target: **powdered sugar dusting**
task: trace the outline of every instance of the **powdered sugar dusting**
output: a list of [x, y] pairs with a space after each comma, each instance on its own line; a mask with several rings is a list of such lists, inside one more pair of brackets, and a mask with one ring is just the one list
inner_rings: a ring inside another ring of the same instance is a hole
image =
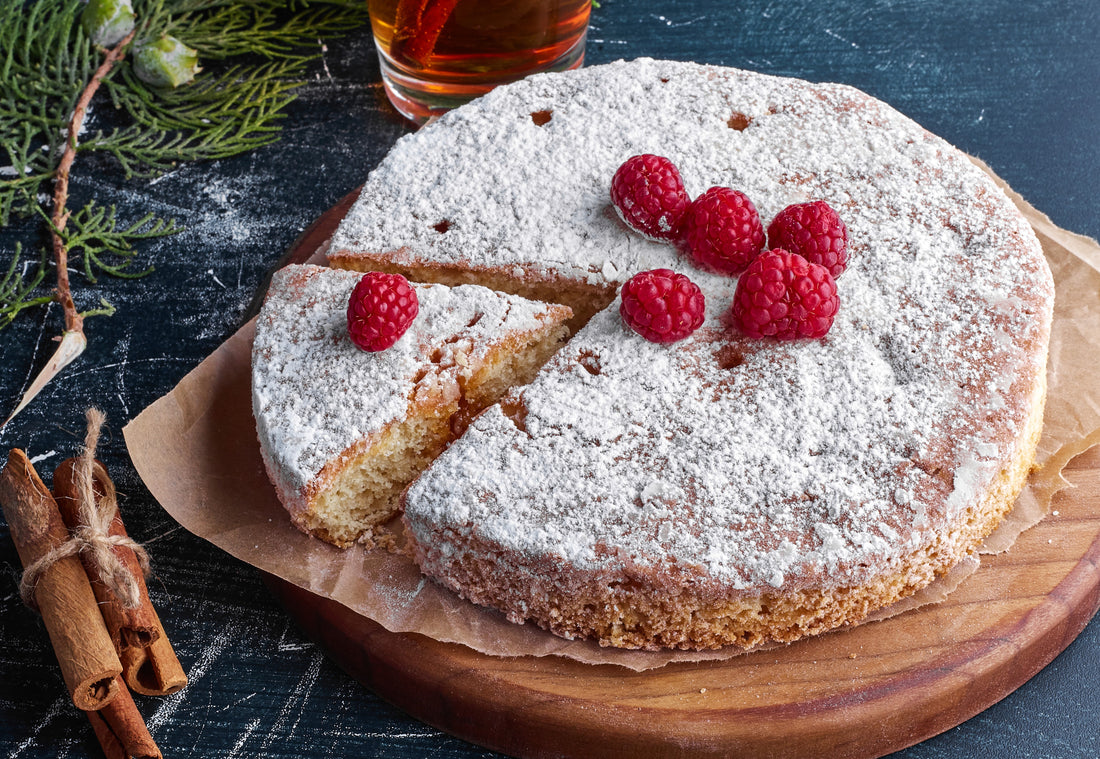
[[[407, 520], [421, 541], [463, 535], [594, 572], [614, 573], [624, 562], [636, 567], [688, 566], [728, 588], [760, 590], [863, 582], [961, 517], [1013, 453], [1028, 411], [1026, 396], [1041, 367], [1052, 298], [1050, 276], [1031, 230], [991, 181], [962, 154], [890, 108], [853, 89], [683, 63], [638, 61], [538, 77], [504, 88], [402, 140], [369, 179], [359, 202], [334, 237], [333, 249], [401, 252], [402, 260], [521, 271], [528, 277], [621, 282], [638, 270], [666, 267], [689, 275], [707, 295], [707, 321], [694, 337], [669, 347], [650, 344], [623, 327], [615, 304], [592, 320], [522, 394], [523, 425], [496, 407], [486, 412], [408, 491]], [[717, 184], [745, 191], [767, 222], [788, 203], [827, 200], [848, 224], [851, 263], [838, 281], [841, 309], [827, 339], [789, 343], [743, 340], [725, 326], [735, 280], [697, 270], [671, 246], [653, 243], [626, 229], [608, 205], [609, 181], [624, 158], [644, 152], [666, 155], [676, 163], [692, 197]], [[534, 127], [528, 114], [545, 109], [554, 114], [546, 126]], [[743, 130], [728, 127], [734, 112], [749, 118]], [[462, 551], [460, 539], [440, 551]], [[446, 218], [446, 234], [432, 227]]]
[[483, 357], [489, 346], [511, 332], [537, 329], [548, 306], [474, 285], [451, 288], [439, 285], [414, 284], [421, 310], [410, 328], [390, 349], [372, 354], [357, 349], [347, 335], [346, 310], [349, 296], [362, 275], [312, 266], [288, 266], [275, 274], [258, 321], [253, 349], [253, 408], [263, 452], [278, 473], [284, 497], [292, 501], [326, 464], [353, 445], [406, 416], [409, 400], [422, 383], [439, 383], [459, 393], [453, 369]]

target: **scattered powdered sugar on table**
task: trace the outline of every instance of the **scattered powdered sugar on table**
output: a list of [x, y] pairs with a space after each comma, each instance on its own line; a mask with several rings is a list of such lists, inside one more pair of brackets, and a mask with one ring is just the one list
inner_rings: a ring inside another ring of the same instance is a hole
[[[1027, 395], [1039, 372], [1053, 289], [1038, 244], [1025, 222], [986, 176], [956, 150], [880, 102], [842, 85], [819, 85], [694, 64], [636, 61], [541, 77], [499, 90], [403, 140], [374, 172], [333, 240], [333, 250], [392, 252], [397, 263], [439, 263], [592, 283], [621, 282], [637, 271], [666, 266], [691, 276], [707, 296], [707, 323], [694, 337], [670, 347], [650, 344], [623, 327], [615, 304], [594, 318], [521, 394], [522, 420], [498, 406], [488, 411], [409, 489], [406, 516], [417, 537], [445, 553], [461, 551], [465, 536], [596, 572], [618, 566], [692, 566], [730, 587], [746, 589], [860, 583], [958, 518], [1015, 454], [1015, 440], [1027, 418]], [[814, 198], [828, 201], [848, 224], [852, 262], [838, 281], [841, 312], [825, 340], [784, 343], [743, 340], [724, 323], [736, 281], [697, 270], [671, 246], [655, 244], [625, 229], [608, 204], [609, 179], [625, 157], [646, 152], [667, 155], [677, 164], [692, 197], [717, 184], [742, 190], [755, 202], [765, 226], [784, 205]], [[542, 127], [530, 115], [538, 111], [552, 114]]]

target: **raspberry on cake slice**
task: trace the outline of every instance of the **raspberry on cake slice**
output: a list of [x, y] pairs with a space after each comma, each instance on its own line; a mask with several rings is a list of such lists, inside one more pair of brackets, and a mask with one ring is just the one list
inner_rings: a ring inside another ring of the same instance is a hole
[[512, 385], [526, 383], [566, 338], [571, 309], [500, 293], [478, 286], [410, 285], [419, 309], [406, 330], [387, 348], [371, 353], [358, 348], [349, 332], [349, 300], [363, 275], [314, 266], [289, 266], [275, 275], [257, 322], [253, 353], [252, 403], [264, 462], [280, 498], [298, 528], [341, 547], [367, 536], [396, 513], [398, 495], [480, 410], [494, 402]]

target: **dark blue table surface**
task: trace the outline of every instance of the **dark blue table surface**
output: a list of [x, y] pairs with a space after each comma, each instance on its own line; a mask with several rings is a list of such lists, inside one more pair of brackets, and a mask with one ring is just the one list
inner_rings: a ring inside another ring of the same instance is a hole
[[[140, 258], [156, 271], [135, 283], [104, 279], [97, 287], [78, 286], [78, 307], [88, 308], [104, 296], [118, 307], [117, 315], [88, 322], [89, 351], [0, 435], [0, 450], [23, 447], [46, 475], [80, 444], [85, 407], [95, 404], [107, 411], [110, 427], [99, 452], [116, 480], [130, 533], [148, 546], [155, 562], [150, 591], [191, 680], [186, 690], [165, 699], [138, 698], [138, 703], [166, 757], [475, 757], [496, 755], [430, 728], [383, 702], [343, 673], [300, 633], [268, 593], [258, 573], [183, 530], [152, 500], [130, 463], [120, 428], [192, 369], [238, 326], [266, 273], [307, 225], [360, 183], [408, 127], [385, 103], [369, 32], [365, 29], [343, 40], [327, 40], [309, 81], [289, 110], [281, 142], [244, 157], [181, 167], [152, 182], [126, 182], [111, 163], [78, 163], [73, 179], [74, 198], [95, 197], [136, 216], [149, 210], [178, 219], [187, 232], [140, 246]], [[914, 0], [844, 1], [603, 0], [593, 14], [586, 56], [589, 64], [643, 56], [710, 62], [811, 79], [847, 82], [883, 99], [949, 141], [982, 159], [1058, 225], [1094, 237], [1100, 236], [1100, 3], [1090, 0], [1019, 2], [1008, 0], [919, 2]], [[897, 754], [906, 759], [960, 757], [1100, 757], [1100, 623], [1094, 620], [1073, 645], [1017, 692], [957, 728]], [[86, 720], [70, 705], [40, 620], [17, 599], [20, 563], [4, 526], [0, 528], [0, 755], [16, 757], [78, 757], [99, 755]], [[62, 325], [57, 307], [34, 310], [0, 333], [0, 414], [6, 415], [46, 357]], [[0, 230], [0, 264], [6, 267], [15, 239], [27, 239], [26, 226]]]

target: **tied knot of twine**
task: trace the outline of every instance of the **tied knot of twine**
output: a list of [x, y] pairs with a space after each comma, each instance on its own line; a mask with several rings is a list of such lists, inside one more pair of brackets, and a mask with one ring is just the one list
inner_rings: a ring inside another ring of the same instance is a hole
[[[81, 555], [107, 589], [127, 608], [136, 608], [141, 602], [140, 589], [134, 576], [115, 552], [115, 546], [132, 549], [144, 575], [149, 573], [149, 556], [142, 546], [127, 536], [109, 534], [111, 525], [118, 511], [115, 489], [105, 470], [95, 459], [95, 450], [105, 418], [100, 410], [91, 407], [86, 413], [88, 424], [83, 450], [75, 468], [75, 483], [77, 492], [79, 524], [70, 531], [70, 539], [50, 551], [26, 568], [20, 586], [21, 597], [26, 605], [36, 608], [34, 596], [38, 581], [55, 562], [71, 556]], [[104, 494], [97, 497], [95, 485], [97, 472]]]

